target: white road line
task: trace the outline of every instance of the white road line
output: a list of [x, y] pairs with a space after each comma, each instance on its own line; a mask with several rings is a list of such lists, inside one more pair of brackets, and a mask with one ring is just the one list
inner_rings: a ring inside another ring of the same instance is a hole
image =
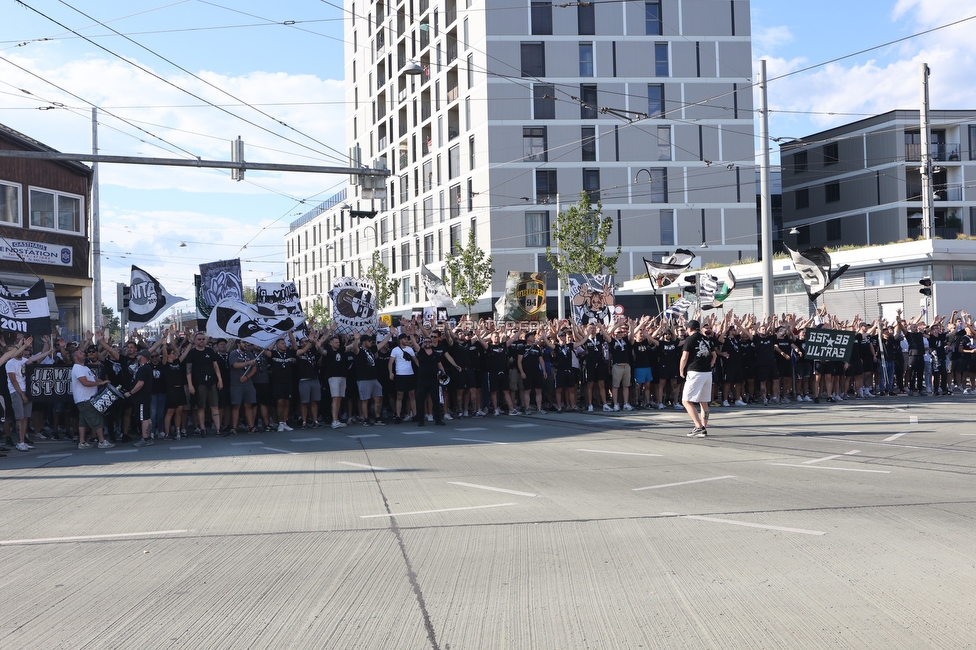
[[498, 492], [530, 497], [536, 497], [538, 494], [517, 491], [481, 485], [462, 482], [447, 482], [450, 484], [472, 488]]
[[162, 535], [171, 535], [184, 533], [188, 532], [188, 528], [178, 530], [170, 530], [127, 533], [80, 536], [10, 540], [6, 540], [0, 541], [0, 546], [39, 543], [44, 543], [74, 541], [101, 540], [106, 539], [118, 539]]
[[826, 531], [818, 531], [794, 528], [774, 526], [709, 517], [701, 516], [684, 515], [683, 518], [729, 524], [763, 529], [812, 535], [825, 535]]
[[418, 430], [416, 431], [408, 431], [400, 432], [404, 435], [417, 435], [430, 434], [434, 432], [430, 430]]
[[871, 473], [889, 473], [891, 471], [848, 468], [832, 467], [811, 465], [793, 464], [771, 463], [771, 465], [778, 466], [793, 467], [813, 469], [860, 472]]
[[579, 449], [576, 451], [591, 453], [613, 454], [618, 455], [643, 456], [650, 457], [660, 457], [664, 455], [658, 454], [630, 452], [603, 450], [585, 449]]
[[606, 418], [602, 418], [590, 417], [585, 419], [586, 422], [598, 424], [602, 424], [606, 423]]
[[484, 427], [467, 427], [463, 428], [459, 428], [455, 429], [457, 431], [464, 432], [485, 431], [488, 429]]
[[734, 474], [725, 476], [713, 477], [682, 482], [657, 485], [631, 489], [633, 491], [639, 491], [679, 486], [725, 479], [735, 478]]
[[384, 472], [391, 471], [396, 471], [396, 470], [363, 464], [356, 463], [343, 461], [338, 461], [337, 465], [338, 464], [361, 468]]
[[959, 435], [966, 436], [976, 436], [976, 433], [963, 433]]
[[883, 442], [888, 442], [893, 441], [905, 435], [910, 432], [902, 432], [900, 433], [894, 434], [884, 439], [883, 438]]
[[136, 453], [139, 451], [136, 449], [124, 449], [122, 450], [117, 450], [105, 451], [106, 455], [111, 454], [121, 454]]
[[356, 435], [347, 435], [348, 438], [356, 439], [367, 438], [377, 437], [381, 437], [380, 434], [360, 434]]
[[855, 450], [847, 452], [843, 454], [839, 454], [817, 459], [809, 460], [802, 463], [806, 465], [813, 464], [842, 457], [846, 455], [853, 455], [859, 453], [859, 450]]
[[909, 417], [909, 424], [918, 424], [918, 416], [912, 415], [910, 416]]
[[501, 503], [488, 505], [463, 507], [420, 511], [416, 511], [400, 513], [391, 513], [371, 515], [361, 515], [360, 518], [398, 517], [410, 515], [427, 514], [446, 512], [474, 510], [518, 505], [515, 503]]
[[40, 455], [35, 458], [41, 459], [56, 458], [60, 458], [72, 456], [72, 453], [65, 453], [61, 454], [50, 454]]
[[231, 443], [232, 446], [243, 446], [256, 444], [257, 445], [261, 445], [266, 444], [261, 441], [254, 440], [256, 441], [253, 441], [239, 442]]
[[291, 442], [307, 442], [320, 441], [323, 439], [320, 437], [312, 437], [310, 438], [309, 438], [290, 439]]
[[171, 450], [180, 450], [197, 449], [201, 449], [203, 445], [175, 445], [170, 447]]
[[510, 424], [505, 426], [509, 428], [527, 428], [540, 426], [537, 424], [523, 423], [521, 424]]
[[266, 446], [262, 448], [266, 450], [292, 455], [299, 455], [298, 452], [269, 447]]
[[471, 442], [487, 444], [505, 445], [509, 443], [494, 441], [476, 439], [458, 438], [451, 438], [451, 440], [458, 441]]

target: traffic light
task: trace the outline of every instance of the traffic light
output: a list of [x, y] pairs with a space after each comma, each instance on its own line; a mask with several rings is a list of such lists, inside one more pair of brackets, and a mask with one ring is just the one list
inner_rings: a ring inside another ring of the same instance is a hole
[[931, 277], [924, 277], [919, 280], [919, 284], [923, 286], [919, 291], [920, 294], [927, 296], [932, 296], [932, 281]]
[[683, 277], [683, 281], [689, 284], [683, 288], [684, 293], [697, 294], [697, 274], [691, 274]]

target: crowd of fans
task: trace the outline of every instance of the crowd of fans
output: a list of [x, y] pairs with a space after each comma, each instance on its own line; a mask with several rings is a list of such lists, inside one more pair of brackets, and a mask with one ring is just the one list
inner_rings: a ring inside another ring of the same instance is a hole
[[[137, 447], [187, 437], [329, 426], [443, 423], [454, 418], [599, 411], [683, 409], [680, 365], [686, 321], [645, 316], [579, 326], [564, 321], [496, 322], [489, 320], [425, 323], [416, 318], [375, 333], [339, 334], [332, 326], [283, 337], [266, 350], [243, 341], [208, 338], [204, 332], [169, 330], [151, 342], [138, 335], [120, 346], [99, 334], [87, 333], [80, 344], [44, 337], [43, 344], [24, 337], [10, 342], [1, 358], [7, 381], [0, 383], [7, 446], [29, 452], [35, 439], [72, 439], [83, 449], [132, 441]], [[798, 402], [825, 403], [882, 396], [976, 394], [976, 331], [971, 314], [959, 312], [924, 323], [922, 317], [842, 321], [822, 310], [809, 318], [785, 314], [766, 317], [712, 314], [701, 319], [701, 333], [716, 352], [710, 405], [730, 408]], [[26, 392], [25, 374], [34, 363], [72, 366], [72, 402], [34, 402]], [[849, 362], [807, 360], [805, 338], [808, 327], [852, 331], [854, 342]], [[118, 399], [105, 414], [92, 407], [92, 398], [108, 384], [117, 387]]]

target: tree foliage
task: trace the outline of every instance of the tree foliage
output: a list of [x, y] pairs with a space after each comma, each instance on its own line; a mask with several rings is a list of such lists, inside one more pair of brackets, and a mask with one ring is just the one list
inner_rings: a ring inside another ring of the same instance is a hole
[[114, 310], [102, 303], [101, 307], [103, 327], [107, 327], [109, 336], [112, 340], [119, 340], [121, 335], [121, 325], [119, 316], [116, 315]]
[[588, 192], [581, 192], [579, 201], [557, 216], [556, 222], [550, 228], [550, 237], [555, 246], [548, 246], [546, 250], [547, 259], [562, 281], [563, 286], [568, 286], [568, 276], [573, 273], [588, 274], [616, 273], [617, 262], [622, 250], [618, 245], [615, 254], [606, 255], [607, 242], [613, 226], [613, 217], [602, 215], [602, 205], [591, 206]]
[[469, 318], [471, 314], [471, 309], [490, 288], [494, 269], [492, 265], [492, 256], [486, 255], [484, 251], [477, 246], [475, 227], [469, 230], [468, 242], [466, 246], [455, 254], [449, 255], [446, 260], [446, 266], [449, 274], [451, 295], [457, 303], [465, 307]]
[[380, 254], [378, 250], [373, 251], [371, 264], [366, 270], [364, 278], [373, 282], [376, 291], [375, 295], [377, 310], [383, 310], [389, 303], [394, 295], [395, 296], [400, 286], [400, 279], [391, 279], [389, 270], [381, 260]]

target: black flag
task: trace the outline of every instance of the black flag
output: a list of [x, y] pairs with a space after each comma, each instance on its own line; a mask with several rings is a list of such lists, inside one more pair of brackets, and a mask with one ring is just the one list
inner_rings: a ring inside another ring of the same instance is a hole
[[802, 251], [795, 251], [787, 247], [792, 259], [794, 267], [804, 284], [810, 300], [815, 301], [829, 286], [833, 282], [849, 269], [849, 265], [842, 265], [835, 272], [831, 273], [831, 260], [829, 254], [822, 248], [817, 247], [806, 249]]

